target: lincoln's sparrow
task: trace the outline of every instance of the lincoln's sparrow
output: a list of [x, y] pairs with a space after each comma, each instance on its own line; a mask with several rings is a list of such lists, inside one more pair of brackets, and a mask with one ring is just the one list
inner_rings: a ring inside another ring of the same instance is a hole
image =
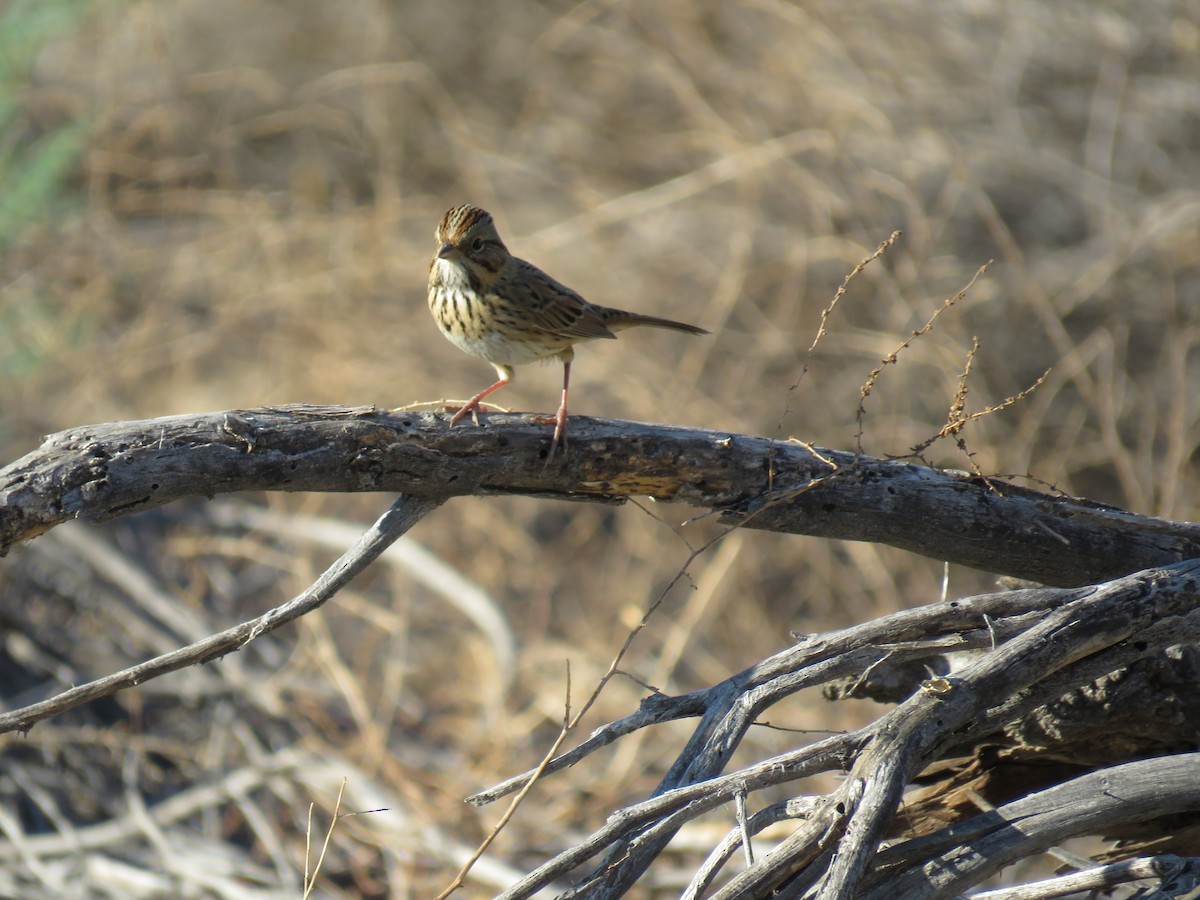
[[591, 339], [614, 339], [616, 331], [636, 326], [651, 326], [707, 335], [706, 329], [670, 320], [594, 305], [531, 264], [511, 255], [499, 236], [490, 213], [467, 204], [447, 210], [436, 230], [438, 249], [430, 264], [428, 303], [440, 330], [457, 346], [492, 363], [500, 379], [468, 400], [454, 415], [450, 425], [479, 410], [481, 401], [514, 379], [513, 366], [557, 356], [564, 364], [563, 389], [548, 460], [552, 459], [560, 441], [566, 451], [567, 394], [575, 343]]

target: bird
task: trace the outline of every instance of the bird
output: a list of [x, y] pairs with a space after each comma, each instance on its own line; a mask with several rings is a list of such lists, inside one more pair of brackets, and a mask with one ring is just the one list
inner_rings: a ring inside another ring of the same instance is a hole
[[429, 266], [428, 303], [439, 330], [457, 347], [492, 364], [499, 379], [459, 407], [450, 421], [451, 428], [469, 413], [477, 424], [481, 401], [513, 380], [515, 366], [557, 357], [564, 365], [561, 402], [553, 419], [544, 420], [556, 424], [546, 465], [552, 461], [560, 444], [567, 453], [566, 428], [569, 381], [575, 345], [583, 341], [616, 338], [616, 332], [638, 326], [662, 328], [697, 335], [710, 334], [706, 329], [669, 319], [621, 310], [591, 303], [532, 264], [511, 254], [502, 240], [491, 214], [470, 204], [454, 206], [442, 216], [435, 233], [437, 248]]

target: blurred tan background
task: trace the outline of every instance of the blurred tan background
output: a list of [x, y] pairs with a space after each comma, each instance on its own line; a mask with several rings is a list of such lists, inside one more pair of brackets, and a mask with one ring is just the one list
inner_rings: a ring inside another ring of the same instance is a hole
[[[571, 412], [790, 437], [852, 450], [860, 387], [872, 369], [990, 259], [995, 262], [965, 299], [884, 373], [865, 406], [864, 451], [900, 455], [941, 427], [974, 335], [983, 342], [969, 380], [971, 411], [1000, 402], [1053, 371], [1032, 397], [967, 429], [976, 465], [1149, 514], [1196, 519], [1200, 351], [1200, 3], [658, 1], [646, 3], [285, 2], [36, 0], [3, 7], [0, 100], [0, 445], [6, 462], [33, 448], [44, 433], [89, 422], [292, 402], [393, 405], [469, 396], [493, 380], [490, 367], [443, 340], [424, 305], [427, 267], [439, 214], [464, 201], [493, 211], [509, 247], [596, 302], [686, 320], [714, 331], [709, 339], [643, 331], [580, 348], [573, 374]], [[460, 798], [535, 763], [561, 721], [568, 658], [577, 703], [695, 546], [719, 533], [708, 520], [680, 528], [690, 509], [648, 504], [618, 509], [496, 497], [453, 501], [411, 535], [481, 587], [508, 619], [519, 647], [510, 691], [478, 627], [402, 573], [371, 576], [281, 642], [287, 652], [255, 662], [287, 739], [403, 796], [410, 821], [472, 844], [500, 813], [465, 809]], [[701, 688], [787, 645], [789, 632], [824, 630], [939, 598], [943, 567], [887, 548], [735, 533], [697, 560], [634, 647], [623, 668], [668, 693]], [[217, 629], [255, 614], [303, 587], [337, 551], [207, 523], [204, 504], [99, 531]], [[663, 728], [598, 756], [537, 791], [492, 854], [521, 870], [600, 822], [612, 806], [644, 796], [687, 737], [687, 723]], [[418, 841], [405, 857], [362, 816], [330, 865], [330, 896], [431, 896], [455, 868]], [[250, 498], [273, 509], [367, 523], [388, 505], [389, 496]], [[561, 368], [530, 366], [496, 400], [517, 410], [554, 410]], [[846, 728], [872, 712], [801, 697], [772, 724], [815, 729]], [[842, 277], [896, 228], [904, 237], [850, 286], [814, 356], [805, 353]], [[583, 731], [634, 709], [645, 688], [624, 679], [611, 684]], [[102, 725], [139, 739], [163, 736], [126, 708], [154, 700], [123, 697]], [[805, 737], [764, 728], [747, 742], [747, 759], [782, 750]], [[303, 822], [280, 826], [279, 858], [302, 870]], [[71, 659], [81, 680], [142, 658], [130, 646], [90, 668]], [[989, 589], [990, 576], [951, 570], [952, 594]], [[950, 443], [925, 454], [932, 463], [966, 469], [971, 462]], [[298, 792], [279, 820], [333, 800]], [[218, 726], [202, 706], [190, 723], [201, 742]], [[7, 561], [7, 605], [17, 600], [19, 553]], [[206, 762], [208, 773], [245, 760], [233, 749]], [[254, 847], [244, 828], [230, 845]]]

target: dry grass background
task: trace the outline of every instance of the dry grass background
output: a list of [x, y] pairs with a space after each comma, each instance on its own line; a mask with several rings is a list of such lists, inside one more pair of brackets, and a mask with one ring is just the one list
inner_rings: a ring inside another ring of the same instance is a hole
[[[700, 323], [712, 339], [639, 331], [579, 352], [572, 411], [854, 445], [858, 389], [871, 369], [989, 259], [996, 262], [961, 304], [883, 376], [866, 405], [864, 450], [900, 454], [941, 426], [973, 334], [983, 340], [970, 381], [972, 409], [1003, 400], [1054, 369], [1031, 399], [971, 426], [967, 438], [983, 471], [1022, 474], [1142, 513], [1196, 519], [1200, 487], [1200, 2], [861, 2], [757, 0], [491, 4], [412, 2], [44, 1], [5, 8], [0, 203], [0, 449], [12, 460], [48, 432], [87, 422], [297, 401], [388, 406], [475, 393], [492, 372], [440, 338], [423, 302], [433, 228], [445, 207], [470, 200], [493, 211], [511, 248], [596, 301]], [[604, 508], [521, 499], [456, 500], [421, 524], [412, 536], [483, 588], [507, 617], [519, 646], [509, 686], [486, 635], [402, 571], [381, 569], [276, 642], [47, 724], [4, 744], [3, 890], [36, 897], [66, 888], [116, 896], [299, 896], [308, 803], [323, 829], [343, 774], [349, 779], [344, 809], [390, 809], [340, 821], [317, 895], [431, 897], [500, 812], [465, 808], [461, 797], [535, 763], [559, 727], [569, 659], [577, 703], [687, 556], [687, 547], [717, 533], [681, 507]], [[303, 587], [337, 551], [210, 518], [219, 501], [42, 539], [3, 562], [6, 698], [11, 706], [182, 643], [190, 633], [170, 609], [203, 633], [251, 616]], [[704, 686], [786, 645], [789, 631], [823, 630], [939, 597], [941, 565], [882, 547], [737, 532], [700, 558], [635, 645], [623, 668], [668, 693]], [[487, 858], [523, 870], [651, 788], [688, 733], [681, 724], [636, 737], [537, 788]], [[367, 523], [391, 498], [274, 496], [254, 500], [274, 510]], [[112, 820], [136, 824], [89, 851], [39, 857], [20, 848], [22, 833], [62, 837]], [[805, 352], [840, 279], [895, 228], [904, 239], [851, 286], [814, 357]], [[527, 367], [499, 401], [518, 409], [553, 410], [560, 369]], [[811, 698], [790, 708], [790, 728], [842, 729], [870, 712]], [[645, 689], [621, 679], [607, 689], [586, 729], [630, 711]], [[191, 796], [192, 810], [155, 830], [137, 810]], [[775, 753], [805, 736], [760, 728], [742, 753]], [[949, 590], [960, 595], [989, 587], [987, 576], [955, 569]], [[964, 469], [969, 462], [949, 444], [932, 448], [930, 461]], [[488, 896], [499, 888], [482, 873], [461, 895]], [[142, 597], [171, 597], [156, 620]]]

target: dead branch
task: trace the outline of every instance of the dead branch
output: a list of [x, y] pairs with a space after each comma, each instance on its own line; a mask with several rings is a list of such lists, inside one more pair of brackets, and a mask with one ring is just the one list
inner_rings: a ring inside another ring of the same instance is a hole
[[219, 658], [321, 606], [354, 577], [361, 572], [396, 540], [439, 504], [437, 500], [401, 496], [359, 540], [300, 595], [261, 616], [195, 642], [189, 645], [60, 693], [48, 699], [16, 710], [0, 713], [0, 734], [18, 730], [25, 731], [41, 720], [168, 673]]
[[1103, 893], [1123, 884], [1138, 881], [1151, 881], [1159, 886], [1159, 892], [1148, 896], [1166, 900], [1166, 898], [1187, 896], [1200, 885], [1200, 858], [1164, 855], [1126, 861], [1098, 867], [1053, 878], [1023, 886], [986, 891], [973, 895], [976, 900], [1051, 900], [1087, 892]]
[[[699, 721], [652, 798], [612, 814], [596, 832], [526, 875], [502, 896], [528, 897], [566, 877], [576, 881], [563, 897], [618, 896], [638, 882], [681, 828], [702, 814], [729, 806], [735, 827], [694, 878], [688, 897], [719, 883], [715, 897], [767, 896], [850, 897], [892, 888], [902, 878], [916, 897], [960, 893], [990, 873], [993, 860], [1017, 858], [1070, 834], [1109, 830], [1162, 810], [1195, 811], [1200, 798], [1179, 790], [1172, 804], [1110, 805], [1094, 815], [1062, 815], [1063, 797], [1089, 805], [1098, 784], [1087, 773], [944, 829], [926, 829], [881, 853], [883, 839], [895, 833], [904, 790], [928, 765], [1001, 737], [1071, 691], [1200, 637], [1200, 562], [1178, 559], [1200, 553], [1200, 528], [954, 472], [748, 436], [607, 420], [573, 419], [572, 457], [546, 471], [547, 430], [523, 415], [486, 415], [483, 427], [447, 428], [443, 415], [290, 406], [94, 426], [62, 432], [0, 472], [0, 549], [76, 518], [102, 521], [185, 497], [246, 490], [402, 491], [402, 498], [311, 589], [262, 617], [0, 718], [0, 731], [25, 729], [46, 716], [239, 647], [324, 602], [422, 516], [453, 495], [509, 493], [613, 504], [639, 494], [719, 511], [727, 524], [888, 543], [941, 559], [1060, 584], [1120, 576], [1094, 586], [1030, 589], [950, 601], [902, 612], [831, 634], [813, 636], [709, 688], [678, 697], [651, 696], [635, 714], [596, 730], [586, 742], [548, 762], [538, 777], [549, 777], [631, 732], [688, 716]], [[932, 678], [874, 724], [726, 773], [728, 762], [763, 712], [798, 691], [862, 676], [881, 664], [913, 665], [955, 650], [980, 654], [964, 670]], [[839, 788], [826, 796], [799, 796], [746, 810], [763, 791], [831, 770], [849, 773]], [[767, 822], [796, 821], [794, 832], [768, 854], [745, 846]], [[469, 799], [482, 804], [529, 785], [528, 772]], [[1033, 833], [1008, 827], [1011, 816], [1032, 817], [1043, 826]], [[739, 847], [747, 851], [740, 872], [731, 870]], [[1172, 739], [1185, 748], [1195, 743], [1191, 732]]]
[[[1069, 689], [1200, 636], [1200, 560], [1136, 574], [1095, 588], [1030, 590], [958, 600], [902, 612], [832, 634], [815, 636], [709, 689], [676, 698], [652, 698], [634, 720], [640, 728], [685, 709], [701, 720], [653, 798], [616, 812], [594, 834], [545, 863], [502, 896], [511, 900], [526, 897], [604, 853], [596, 867], [565, 896], [618, 896], [640, 878], [683, 824], [742, 795], [787, 784], [823, 771], [851, 770], [840, 788], [825, 797], [795, 799], [799, 824], [788, 840], [727, 881], [713, 897], [765, 896], [788, 885], [789, 896], [856, 897], [869, 870], [887, 865], [910, 872], [914, 883], [925, 877], [920, 866], [993, 830], [987, 815], [975, 820], [980, 833], [954, 831], [918, 838], [880, 855], [880, 842], [897, 815], [903, 790], [925, 766], [956, 748], [1000, 734], [1005, 724], [1023, 719]], [[744, 735], [765, 709], [802, 689], [822, 684], [886, 656], [910, 658], [951, 649], [987, 648], [998, 644], [952, 677], [935, 679], [878, 721], [854, 733], [832, 737], [725, 775], [722, 770]], [[1127, 820], [1115, 806], [1110, 817], [1071, 820], [1082, 832], [1103, 833]], [[955, 894], [985, 877], [990, 870], [982, 865], [953, 885]], [[1200, 798], [1188, 792], [1182, 808], [1200, 809]], [[474, 800], [489, 799], [515, 786], [508, 783]], [[621, 732], [633, 722], [610, 725], [599, 733]], [[1057, 825], [1045, 832], [1051, 844], [1062, 837]], [[715, 865], [703, 877], [715, 878]], [[1199, 758], [1192, 758], [1193, 780]]]
[[878, 855], [880, 869], [875, 888], [860, 895], [866, 900], [879, 900], [899, 896], [923, 900], [940, 900], [961, 895], [963, 891], [1014, 861], [1077, 835], [1103, 833], [1116, 827], [1200, 808], [1200, 752], [1127, 763], [1097, 771], [1030, 795], [927, 838], [945, 841], [952, 849], [900, 872], [887, 868], [888, 855], [903, 855], [904, 843]]
[[481, 416], [484, 427], [447, 428], [445, 415], [358, 408], [295, 406], [177, 416], [74, 428], [48, 437], [41, 447], [0, 471], [0, 552], [74, 517], [97, 521], [157, 507], [182, 498], [248, 490], [307, 491], [387, 491], [440, 500], [463, 495], [516, 494], [612, 504], [641, 495], [721, 512], [723, 522], [772, 531], [885, 543], [938, 560], [1061, 586], [1107, 580], [1132, 571], [1200, 556], [1200, 526], [1131, 514], [1123, 510], [962, 473], [732, 433], [573, 416], [571, 456], [546, 471], [549, 432], [530, 415]]

